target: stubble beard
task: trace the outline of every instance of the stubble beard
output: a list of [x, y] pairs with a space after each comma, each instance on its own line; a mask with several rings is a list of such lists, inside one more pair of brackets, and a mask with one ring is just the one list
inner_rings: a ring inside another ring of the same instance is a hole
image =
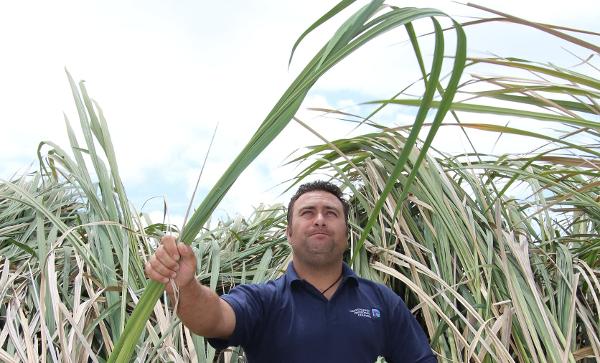
[[333, 266], [339, 264], [343, 258], [343, 251], [338, 251], [338, 247], [333, 237], [329, 235], [329, 241], [311, 241], [310, 238], [314, 236], [307, 236], [301, 243], [302, 247], [298, 246], [292, 246], [294, 255], [294, 259], [304, 264], [313, 268], [321, 268]]

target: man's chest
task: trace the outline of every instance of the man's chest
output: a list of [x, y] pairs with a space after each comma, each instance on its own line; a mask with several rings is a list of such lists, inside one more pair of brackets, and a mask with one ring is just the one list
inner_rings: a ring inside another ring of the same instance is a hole
[[333, 361], [356, 362], [364, 362], [373, 361], [380, 355], [385, 355], [385, 333], [386, 325], [384, 309], [377, 301], [359, 296], [335, 296], [332, 300], [328, 301], [317, 296], [311, 296], [305, 293], [293, 294], [267, 315], [265, 337], [269, 336], [268, 343], [274, 351], [286, 354], [295, 361], [307, 361], [316, 357], [327, 358]]

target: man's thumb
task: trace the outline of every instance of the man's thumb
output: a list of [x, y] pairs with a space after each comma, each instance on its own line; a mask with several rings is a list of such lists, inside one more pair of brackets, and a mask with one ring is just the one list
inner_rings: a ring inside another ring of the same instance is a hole
[[179, 242], [177, 247], [182, 260], [189, 260], [190, 258], [195, 259], [195, 256], [193, 250], [190, 246], [185, 244], [181, 242]]

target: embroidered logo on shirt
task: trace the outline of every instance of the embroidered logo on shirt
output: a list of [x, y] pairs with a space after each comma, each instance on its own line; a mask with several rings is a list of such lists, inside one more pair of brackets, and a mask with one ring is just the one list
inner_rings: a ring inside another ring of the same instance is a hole
[[356, 308], [348, 311], [359, 317], [370, 318], [380, 318], [381, 316], [380, 310], [375, 308], [370, 309], [360, 308]]

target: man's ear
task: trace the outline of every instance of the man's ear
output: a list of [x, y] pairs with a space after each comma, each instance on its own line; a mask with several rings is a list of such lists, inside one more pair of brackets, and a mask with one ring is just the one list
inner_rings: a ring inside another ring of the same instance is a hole
[[286, 236], [288, 239], [289, 242], [289, 239], [292, 235], [292, 229], [290, 225], [288, 224], [286, 228]]

